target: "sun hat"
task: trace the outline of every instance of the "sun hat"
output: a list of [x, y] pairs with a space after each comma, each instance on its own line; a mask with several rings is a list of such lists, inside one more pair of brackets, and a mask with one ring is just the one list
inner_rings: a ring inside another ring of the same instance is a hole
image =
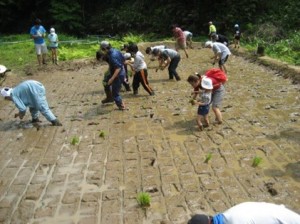
[[100, 46], [103, 50], [104, 47], [104, 49], [110, 46], [110, 43], [107, 41], [101, 41]]
[[205, 43], [205, 47], [209, 47], [207, 46], [212, 47], [213, 46], [213, 42], [212, 41], [208, 41]]
[[7, 68], [3, 65], [0, 65], [0, 74], [6, 72]]
[[212, 80], [210, 79], [206, 76], [204, 76], [201, 81], [201, 85], [204, 89], [208, 89], [209, 90], [213, 89], [213, 87]]
[[51, 28], [50, 31], [50, 33], [55, 33], [55, 29], [53, 28]]
[[210, 218], [209, 216], [201, 214], [196, 214], [198, 215], [194, 215], [189, 221], [188, 224], [209, 224]]
[[1, 94], [3, 97], [7, 97], [11, 95], [12, 88], [8, 87], [5, 87], [1, 89]]
[[240, 26], [237, 24], [234, 25], [235, 29], [236, 28]]

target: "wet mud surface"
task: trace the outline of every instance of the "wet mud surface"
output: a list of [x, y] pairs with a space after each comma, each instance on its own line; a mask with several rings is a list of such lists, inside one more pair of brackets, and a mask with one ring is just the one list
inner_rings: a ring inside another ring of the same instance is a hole
[[[48, 102], [53, 111], [63, 124], [63, 127], [53, 127], [40, 115], [42, 122], [38, 128], [30, 123], [31, 118], [28, 111], [22, 122], [13, 118], [17, 110], [12, 103], [0, 100], [0, 140], [0, 223], [74, 223], [109, 224], [113, 223], [140, 224], [181, 224], [186, 223], [191, 215], [198, 212], [213, 214], [224, 210], [238, 203], [246, 201], [264, 201], [284, 204], [295, 211], [300, 213], [300, 86], [280, 73], [241, 57], [233, 55], [228, 62], [229, 80], [226, 84], [226, 94], [222, 109], [224, 123], [201, 132], [197, 128], [195, 120], [197, 108], [189, 104], [189, 97], [192, 89], [186, 81], [189, 74], [211, 68], [212, 51], [199, 47], [189, 50], [189, 59], [183, 55], [178, 70], [182, 80], [178, 82], [168, 80], [167, 70], [155, 72], [156, 61], [149, 63], [149, 81], [155, 92], [156, 96], [148, 96], [141, 86], [136, 97], [130, 92], [121, 92], [128, 110], [119, 112], [114, 104], [104, 105], [100, 103], [104, 96], [102, 78], [107, 66], [92, 60], [83, 60], [74, 62], [62, 63], [57, 67], [51, 65], [38, 69], [34, 67], [26, 69], [27, 76], [18, 76], [12, 71], [5, 80], [5, 85], [15, 85], [24, 79], [35, 79], [42, 82], [46, 86]], [[149, 192], [152, 200], [150, 207], [144, 209], [139, 206], [136, 199], [137, 195], [141, 191]], [[212, 111], [209, 118], [213, 123], [214, 117]]]

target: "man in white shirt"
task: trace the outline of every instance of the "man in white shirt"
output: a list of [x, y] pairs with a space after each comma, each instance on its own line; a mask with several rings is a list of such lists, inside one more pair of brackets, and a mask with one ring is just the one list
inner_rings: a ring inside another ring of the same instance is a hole
[[278, 205], [270, 203], [262, 202], [245, 202], [234, 206], [222, 213], [213, 216], [213, 217], [201, 214], [195, 215], [189, 220], [188, 224], [300, 224], [300, 215], [291, 210], [287, 209], [284, 205]]
[[215, 55], [211, 58], [214, 59], [213, 64], [214, 65], [218, 60], [219, 67], [220, 69], [226, 73], [227, 73], [227, 70], [225, 64], [228, 59], [228, 58], [231, 54], [231, 53], [228, 47], [225, 45], [221, 43], [217, 42], [208, 41], [205, 43], [205, 47], [207, 48], [211, 48], [213, 50], [214, 54]]

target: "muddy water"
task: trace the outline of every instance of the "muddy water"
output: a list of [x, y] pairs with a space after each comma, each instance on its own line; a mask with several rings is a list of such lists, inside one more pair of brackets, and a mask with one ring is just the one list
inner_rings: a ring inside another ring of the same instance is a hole
[[[154, 71], [155, 62], [151, 62], [149, 72], [149, 83], [155, 90], [156, 96], [148, 96], [141, 86], [137, 97], [128, 92], [121, 92], [129, 111], [118, 111], [114, 105], [99, 105], [104, 93], [101, 84], [103, 73], [107, 67], [89, 60], [62, 64], [58, 67], [50, 66], [33, 71], [34, 76], [25, 77], [38, 80], [45, 84], [49, 103], [53, 111], [63, 123], [63, 127], [53, 127], [42, 117], [43, 122], [39, 129], [30, 125], [30, 114], [26, 115], [23, 122], [15, 121], [13, 116], [17, 109], [10, 103], [0, 100], [1, 119], [0, 128], [0, 223], [126, 223], [131, 224], [186, 223], [190, 215], [201, 211], [211, 214], [222, 211], [238, 203], [245, 201], [265, 201], [284, 204], [291, 209], [300, 212], [300, 172], [299, 136], [300, 124], [300, 88], [270, 69], [233, 55], [228, 62], [229, 80], [226, 84], [226, 94], [222, 109], [224, 124], [212, 127], [201, 132], [197, 129], [195, 119], [197, 108], [188, 104], [191, 88], [185, 80], [194, 72], [202, 72], [211, 67], [212, 52], [199, 46], [189, 52], [189, 58], [182, 57], [178, 70], [183, 81], [169, 81], [167, 71]], [[140, 207], [136, 200], [137, 192], [148, 191], [152, 198], [151, 206], [145, 210]], [[21, 78], [12, 73], [6, 80], [7, 85], [17, 84]], [[255, 156], [262, 159], [256, 168], [252, 166]], [[78, 136], [80, 142], [72, 146], [71, 139]], [[105, 132], [105, 137], [98, 137], [101, 131]], [[207, 155], [211, 155], [211, 159], [205, 163]], [[214, 121], [213, 112], [209, 120]]]

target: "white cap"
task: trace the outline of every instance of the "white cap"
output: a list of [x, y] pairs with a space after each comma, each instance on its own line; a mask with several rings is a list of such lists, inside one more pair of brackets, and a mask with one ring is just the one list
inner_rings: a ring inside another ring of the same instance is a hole
[[204, 76], [201, 81], [201, 84], [202, 88], [210, 90], [214, 88], [213, 87], [212, 80], [205, 76]]
[[208, 41], [205, 43], [205, 47], [209, 47], [207, 46], [212, 47], [213, 46], [213, 42], [212, 41]]
[[7, 97], [11, 95], [12, 88], [8, 87], [3, 87], [5, 88], [1, 89], [1, 94], [3, 97]]
[[51, 28], [50, 31], [50, 33], [55, 33], [55, 29], [53, 28]]
[[102, 41], [100, 44], [101, 49], [102, 48], [106, 48], [110, 46], [110, 43], [107, 41]]
[[3, 65], [0, 65], [0, 74], [6, 72], [7, 68]]
[[237, 24], [234, 25], [235, 29], [236, 28], [240, 26]]
[[131, 54], [129, 53], [125, 53], [124, 56], [125, 59], [130, 59], [131, 58]]

